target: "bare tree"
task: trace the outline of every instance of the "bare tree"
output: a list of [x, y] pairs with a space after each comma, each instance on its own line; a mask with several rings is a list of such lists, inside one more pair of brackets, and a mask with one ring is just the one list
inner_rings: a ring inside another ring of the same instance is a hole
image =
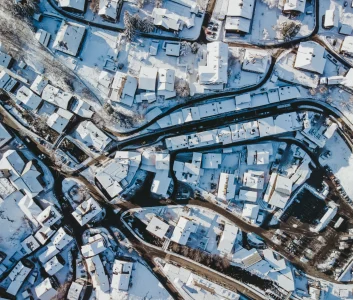
[[136, 4], [138, 8], [143, 8], [144, 6], [145, 0], [137, 0], [137, 4]]
[[155, 0], [154, 5], [156, 8], [161, 8], [163, 5], [163, 0]]
[[190, 256], [189, 255], [189, 248], [186, 246], [182, 246], [181, 249], [181, 254], [186, 257]]
[[90, 5], [90, 9], [91, 9], [93, 13], [98, 13], [99, 9], [99, 4], [100, 0], [91, 0]]
[[196, 54], [200, 48], [201, 46], [199, 43], [195, 42], [191, 44], [191, 52], [194, 54]]
[[185, 98], [189, 96], [190, 96], [190, 89], [189, 84], [186, 80], [182, 79], [177, 79], [175, 82], [175, 88], [176, 92], [179, 97]]

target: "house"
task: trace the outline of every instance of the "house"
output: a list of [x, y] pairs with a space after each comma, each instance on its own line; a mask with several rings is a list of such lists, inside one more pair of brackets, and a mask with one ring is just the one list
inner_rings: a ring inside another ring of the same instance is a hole
[[196, 121], [200, 120], [200, 116], [199, 109], [198, 107], [192, 107], [188, 108], [183, 108], [182, 110], [183, 122], [187, 122]]
[[41, 300], [49, 300], [56, 296], [57, 295], [57, 291], [59, 287], [59, 285], [57, 281], [54, 277], [49, 277], [47, 278], [35, 287], [35, 289], [34, 289], [36, 297]]
[[220, 166], [222, 162], [222, 154], [220, 153], [206, 153], [202, 155], [202, 168], [205, 169], [219, 169]]
[[37, 109], [40, 104], [41, 104], [42, 100], [41, 98], [28, 88], [26, 86], [22, 86], [17, 92], [16, 94], [16, 98], [21, 104], [23, 106], [28, 109], [33, 110]]
[[152, 183], [151, 190], [152, 193], [157, 195], [161, 197], [162, 198], [166, 198], [168, 197], [168, 193], [171, 182], [171, 178], [169, 176], [169, 170], [161, 169], [163, 170], [157, 170], [154, 179]]
[[158, 70], [157, 68], [149, 67], [141, 67], [139, 77], [139, 81], [138, 88], [143, 90], [154, 91], [155, 91], [156, 87], [156, 81]]
[[115, 75], [113, 80], [110, 86], [109, 98], [113, 101], [120, 102], [126, 105], [131, 106], [132, 106], [135, 95], [137, 88], [137, 80], [136, 78], [126, 74], [118, 71]]
[[243, 178], [243, 185], [246, 187], [254, 189], [263, 189], [264, 183], [264, 171], [258, 171], [250, 170], [246, 172], [245, 171]]
[[266, 51], [254, 49], [246, 49], [242, 65], [242, 70], [255, 73], [261, 74], [265, 73], [268, 65], [269, 57], [268, 53]]
[[7, 144], [12, 138], [12, 136], [0, 122], [0, 148], [1, 148]]
[[0, 170], [4, 170], [10, 172], [10, 177], [8, 178], [13, 186], [18, 190], [24, 190], [25, 193], [32, 198], [38, 195], [44, 189], [39, 179], [42, 174], [38, 170], [33, 161], [28, 161], [19, 151], [13, 150], [7, 150], [0, 161]]
[[26, 260], [20, 260], [16, 265], [11, 271], [8, 276], [8, 279], [11, 281], [10, 284], [6, 290], [6, 292], [14, 296], [16, 296], [19, 290], [25, 281], [32, 269], [33, 263], [31, 263]]
[[280, 208], [284, 208], [286, 205], [288, 200], [289, 200], [292, 190], [292, 183], [291, 179], [285, 177], [275, 172], [274, 171], [271, 175], [264, 197], [264, 201], [269, 203], [269, 205], [274, 206]]
[[168, 9], [162, 8], [154, 8], [152, 12], [152, 16], [155, 27], [156, 26], [168, 31], [179, 31], [181, 28], [180, 20], [179, 16], [174, 13], [170, 12]]
[[324, 18], [324, 28], [329, 29], [334, 27], [338, 27], [339, 15], [336, 15], [336, 14], [334, 9], [329, 9], [331, 10], [326, 10]]
[[41, 75], [37, 75], [37, 76], [33, 82], [30, 87], [30, 89], [38, 95], [42, 95], [44, 88], [48, 85], [49, 81], [42, 76]]
[[116, 197], [123, 189], [123, 186], [127, 184], [125, 179], [128, 173], [129, 167], [128, 165], [119, 163], [115, 161], [110, 163], [103, 169], [98, 172], [95, 177], [97, 182], [106, 193], [112, 198]]
[[68, 292], [67, 299], [68, 300], [79, 300], [80, 298], [80, 296], [84, 286], [80, 283], [73, 281], [75, 282], [72, 282]]
[[180, 56], [181, 44], [182, 43], [176, 42], [168, 42], [166, 45], [166, 55], [169, 56], [179, 57]]
[[60, 212], [56, 209], [54, 205], [50, 205], [42, 211], [37, 217], [37, 220], [42, 226], [49, 227], [57, 223], [63, 217]]
[[176, 92], [174, 87], [175, 83], [175, 70], [170, 69], [160, 68], [158, 71], [158, 79], [157, 92], [159, 96], [164, 96], [166, 100], [167, 99], [172, 98], [176, 96]]
[[164, 238], [169, 228], [169, 225], [165, 222], [159, 218], [155, 216], [153, 216], [153, 217], [146, 227], [147, 232], [148, 231], [159, 238], [162, 239]]
[[13, 62], [13, 60], [11, 56], [1, 51], [0, 52], [0, 66], [5, 67], [3, 68], [7, 68], [11, 67], [11, 66]]
[[51, 239], [52, 244], [59, 250], [61, 251], [63, 249], [73, 240], [73, 237], [67, 233], [63, 227], [60, 227], [60, 228]]
[[122, 5], [123, 0], [100, 0], [99, 3], [99, 8], [98, 15], [110, 22], [117, 22], [119, 16], [119, 12]]
[[51, 34], [46, 31], [42, 29], [38, 29], [35, 35], [35, 37], [39, 42], [41, 44], [45, 47], [48, 47], [51, 36]]
[[226, 15], [227, 15], [225, 24], [225, 28], [226, 34], [233, 33], [250, 33], [251, 29], [251, 25], [255, 6], [255, 0], [232, 0], [228, 2], [227, 12]]
[[238, 231], [239, 230], [237, 226], [227, 223], [226, 223], [220, 239], [218, 245], [217, 249], [224, 255], [228, 255], [232, 253], [233, 248], [237, 237]]
[[239, 195], [239, 200], [241, 201], [256, 202], [257, 200], [257, 193], [256, 191], [252, 191], [241, 189], [240, 188]]
[[326, 58], [324, 56], [325, 48], [315, 42], [311, 41], [307, 41], [305, 42], [301, 42], [298, 49], [294, 66], [295, 68], [320, 74], [323, 74], [326, 62]]
[[191, 233], [196, 233], [196, 232], [198, 228], [198, 224], [192, 221], [193, 220], [188, 218], [181, 216], [183, 217], [180, 217], [176, 226], [173, 232], [172, 236], [170, 240], [181, 245], [186, 245], [187, 242]]
[[63, 268], [65, 264], [65, 260], [59, 255], [52, 257], [48, 262], [46, 262], [43, 266], [46, 272], [49, 276], [53, 276], [54, 275]]
[[351, 35], [352, 33], [352, 26], [348, 24], [342, 24], [340, 29], [339, 32], [340, 34], [347, 35]]
[[273, 156], [273, 148], [271, 143], [263, 143], [265, 144], [261, 144], [247, 145], [247, 165], [260, 165], [267, 164], [271, 161], [269, 159], [272, 154]]
[[250, 108], [251, 106], [251, 97], [250, 93], [246, 93], [235, 97], [236, 109], [237, 110], [243, 109], [246, 108]]
[[304, 13], [305, 11], [306, 0], [285, 0], [284, 6], [283, 8], [283, 12], [288, 13]]
[[85, 10], [86, 0], [58, 0], [58, 6], [65, 10], [72, 12], [81, 13], [83, 13]]
[[105, 271], [104, 267], [100, 258], [99, 255], [97, 255], [86, 259], [86, 264], [92, 280], [92, 284], [95, 289], [103, 292], [107, 292], [110, 290], [109, 279]]
[[130, 283], [131, 276], [132, 272], [133, 264], [134, 263], [115, 259], [113, 266], [113, 272], [111, 285], [112, 289], [118, 290], [121, 291], [128, 291]]
[[132, 167], [139, 167], [141, 162], [141, 154], [140, 152], [130, 151], [116, 151], [115, 154], [114, 159], [118, 162], [122, 164], [126, 164]]
[[21, 242], [22, 249], [23, 248], [27, 254], [30, 254], [36, 250], [40, 247], [40, 245], [36, 239], [35, 239], [33, 235], [30, 235], [25, 239]]
[[91, 196], [90, 198], [84, 201], [78, 206], [76, 208], [74, 212], [72, 212], [72, 215], [81, 226], [83, 226], [87, 224], [87, 223], [91, 221], [102, 212], [102, 208], [100, 206], [97, 201], [95, 201]]
[[34, 236], [38, 242], [42, 245], [43, 245], [52, 237], [55, 232], [54, 230], [49, 227], [42, 226], [35, 234]]
[[53, 44], [53, 48], [66, 54], [73, 56], [77, 56], [82, 43], [86, 28], [83, 26], [76, 23], [69, 22], [65, 21], [62, 21], [61, 25], [58, 32]]
[[92, 117], [94, 113], [91, 109], [91, 107], [87, 102], [80, 99], [75, 98], [72, 104], [71, 109], [72, 112], [80, 116], [80, 117], [89, 119], [92, 118]]
[[203, 175], [203, 171], [201, 168], [202, 157], [202, 153], [193, 152], [193, 156], [192, 157], [191, 162], [187, 162], [183, 163], [184, 162], [175, 161], [174, 164], [173, 170], [177, 179], [180, 181], [186, 182], [189, 184], [198, 184], [200, 176]]
[[233, 199], [234, 199], [235, 195], [236, 186], [235, 181], [235, 174], [221, 173], [220, 176], [219, 180], [218, 187], [217, 199], [224, 202], [227, 202]]
[[32, 198], [27, 195], [26, 195], [22, 197], [18, 203], [18, 205], [23, 212], [26, 216], [36, 227], [40, 226], [39, 222], [37, 220], [38, 215], [42, 212], [42, 210], [33, 200], [33, 198]]
[[227, 17], [225, 23], [225, 31], [226, 35], [232, 34], [235, 33], [250, 33], [251, 27], [251, 20], [240, 17]]
[[81, 252], [84, 257], [91, 257], [97, 255], [102, 252], [106, 250], [108, 245], [104, 237], [100, 234], [97, 234], [88, 238], [88, 243], [82, 246], [81, 248]]
[[207, 61], [206, 66], [199, 66], [199, 83], [203, 85], [226, 84], [228, 80], [228, 44], [221, 42], [213, 42], [207, 44]]
[[65, 130], [69, 123], [72, 119], [74, 115], [70, 112], [64, 109], [58, 107], [57, 111], [50, 115], [46, 122], [48, 126], [60, 134], [64, 133]]
[[75, 135], [76, 138], [87, 147], [94, 151], [101, 152], [105, 150], [112, 141], [113, 140], [109, 137], [102, 131], [93, 123], [92, 122], [87, 120], [80, 123], [76, 130]]
[[353, 55], [353, 36], [346, 36], [344, 39], [342, 44], [341, 45], [340, 52], [344, 54], [346, 54], [352, 57]]
[[2, 89], [7, 92], [12, 92], [15, 87], [18, 83], [17, 80], [13, 79], [5, 70], [2, 70], [0, 73], [0, 89]]
[[64, 92], [58, 88], [55, 87], [49, 84], [47, 84], [44, 88], [42, 94], [42, 99], [56, 106], [67, 110], [69, 107], [74, 96], [70, 93]]
[[242, 217], [243, 217], [248, 220], [252, 223], [256, 223], [257, 218], [258, 216], [259, 210], [259, 206], [257, 205], [245, 203], [243, 209], [242, 213]]

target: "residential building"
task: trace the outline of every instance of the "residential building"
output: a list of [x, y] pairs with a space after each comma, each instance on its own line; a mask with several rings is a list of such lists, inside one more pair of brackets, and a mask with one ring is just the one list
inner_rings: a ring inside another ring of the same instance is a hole
[[225, 27], [226, 33], [250, 33], [251, 29], [251, 25], [255, 6], [255, 0], [233, 0], [235, 1], [229, 0], [228, 5], [227, 14]]
[[80, 296], [84, 286], [81, 283], [77, 282], [72, 282], [68, 292], [67, 299], [68, 300], [79, 300], [80, 298]]
[[49, 84], [47, 84], [44, 88], [42, 94], [42, 99], [45, 101], [63, 109], [69, 109], [69, 107], [72, 101], [71, 100], [73, 99], [73, 95], [70, 93], [64, 92], [58, 88], [55, 87]]
[[13, 79], [5, 70], [2, 70], [0, 73], [0, 89], [2, 89], [7, 92], [12, 92], [18, 83], [17, 80]]
[[72, 12], [79, 13], [83, 13], [85, 10], [86, 0], [58, 0], [58, 6], [65, 10]]
[[46, 262], [43, 266], [46, 272], [49, 276], [53, 276], [54, 275], [64, 267], [65, 263], [64, 259], [59, 255], [52, 257], [48, 262]]
[[72, 119], [74, 115], [70, 112], [64, 109], [60, 108], [59, 108], [52, 114], [51, 114], [47, 120], [47, 125], [54, 130], [60, 134], [64, 133], [65, 130]]
[[55, 39], [53, 44], [53, 48], [66, 54], [73, 56], [77, 56], [84, 37], [85, 31], [85, 27], [79, 24], [65, 21], [62, 21], [61, 25]]
[[40, 104], [41, 104], [42, 100], [39, 96], [34, 93], [28, 88], [26, 86], [22, 86], [17, 92], [16, 94], [16, 98], [21, 104], [23, 106], [28, 109], [32, 110], [36, 110]]
[[346, 36], [344, 39], [340, 49], [341, 53], [346, 54], [352, 57], [353, 55], [353, 36]]
[[171, 182], [171, 178], [169, 176], [169, 170], [161, 169], [163, 170], [157, 170], [154, 179], [152, 183], [151, 190], [152, 193], [162, 198], [167, 198], [169, 194], [170, 193], [168, 193]]
[[43, 245], [52, 237], [55, 232], [54, 230], [53, 230], [49, 227], [42, 226], [35, 234], [34, 236], [38, 242], [42, 245]]
[[191, 233], [195, 233], [196, 232], [198, 228], [198, 224], [192, 221], [193, 220], [188, 218], [181, 216], [183, 217], [180, 217], [176, 226], [173, 232], [172, 236], [170, 240], [181, 245], [186, 245]]
[[262, 74], [266, 72], [267, 67], [269, 64], [269, 55], [266, 51], [254, 49], [246, 49], [242, 65], [242, 70], [250, 72]]
[[100, 0], [99, 3], [99, 8], [98, 15], [99, 15], [108, 21], [113, 22], [117, 22], [122, 4], [123, 0]]
[[12, 136], [0, 122], [0, 148], [1, 148], [7, 144], [12, 138]]
[[130, 284], [131, 277], [133, 265], [133, 263], [131, 262], [119, 260], [115, 259], [113, 266], [113, 273], [112, 277], [111, 288], [116, 290], [123, 291], [128, 291]]
[[237, 226], [227, 223], [226, 223], [220, 239], [218, 245], [217, 249], [219, 250], [221, 254], [226, 256], [231, 254], [237, 237], [238, 231], [239, 230]]
[[76, 130], [75, 135], [76, 138], [80, 140], [80, 142], [90, 149], [95, 152], [103, 152], [109, 145], [112, 141], [113, 140], [109, 137], [93, 123], [92, 122], [87, 120], [80, 123]]
[[326, 10], [324, 18], [324, 28], [329, 29], [330, 29], [334, 27], [338, 27], [339, 15], [336, 15], [335, 10], [333, 9], [328, 9], [330, 10]]
[[19, 290], [28, 276], [32, 269], [32, 264], [30, 263], [26, 260], [20, 260], [16, 265], [11, 271], [8, 276], [9, 280], [11, 281], [10, 284], [6, 290], [6, 292], [14, 296], [16, 296]]
[[42, 29], [38, 29], [35, 35], [35, 37], [39, 42], [41, 44], [45, 47], [48, 47], [50, 41], [51, 35], [50, 33]]
[[54, 205], [50, 205], [46, 208], [37, 216], [37, 220], [42, 226], [49, 227], [57, 223], [62, 217], [61, 213], [56, 209]]
[[182, 162], [175, 161], [174, 165], [173, 170], [177, 179], [180, 181], [186, 182], [189, 184], [198, 184], [200, 176], [204, 175], [203, 174], [203, 170], [201, 168], [202, 154], [200, 153], [194, 152], [192, 157], [191, 162], [182, 163]]
[[80, 99], [75, 98], [72, 104], [71, 111], [76, 114], [83, 118], [87, 118], [88, 119], [92, 118], [92, 117], [94, 113], [91, 109], [91, 107], [87, 102]]
[[257, 200], [257, 193], [256, 191], [252, 191], [241, 189], [240, 188], [239, 195], [239, 200], [241, 201], [256, 202]]
[[27, 195], [26, 195], [22, 197], [18, 203], [18, 205], [25, 215], [26, 215], [27, 219], [31, 221], [36, 227], [39, 227], [40, 225], [38, 221], [37, 220], [38, 215], [42, 212], [42, 209], [34, 202], [33, 198], [32, 198]]
[[[259, 144], [247, 145], [247, 165], [259, 165], [268, 164], [270, 161], [270, 156], [273, 155], [273, 148], [271, 143], [265, 143], [263, 144]], [[260, 121], [259, 124], [260, 126]]]
[[157, 68], [149, 67], [141, 67], [139, 77], [139, 81], [138, 88], [143, 90], [154, 91], [155, 91], [156, 87], [156, 82], [158, 70]]
[[48, 85], [49, 81], [42, 76], [41, 75], [37, 75], [37, 76], [33, 82], [30, 87], [30, 89], [38, 95], [41, 96], [45, 87]]
[[104, 267], [100, 258], [99, 255], [97, 255], [86, 259], [87, 266], [92, 280], [92, 284], [96, 291], [105, 293], [109, 291], [110, 290], [109, 279], [105, 271]]
[[54, 277], [49, 277], [36, 286], [34, 290], [37, 298], [41, 300], [49, 300], [56, 296], [57, 295], [57, 291], [59, 287], [59, 285], [57, 281]]
[[164, 96], [166, 100], [172, 98], [176, 96], [175, 85], [175, 70], [171, 69], [161, 68], [158, 71], [158, 81], [157, 90], [158, 96]]
[[81, 226], [83, 226], [90, 222], [102, 212], [102, 208], [100, 206], [97, 201], [95, 201], [91, 196], [90, 198], [84, 201], [78, 206], [76, 208], [72, 214], [72, 215]]
[[324, 215], [320, 220], [318, 224], [313, 228], [313, 231], [318, 233], [319, 232], [326, 228], [329, 223], [330, 223], [337, 213], [338, 209], [338, 206], [332, 201], [331, 200], [328, 204], [328, 209]]
[[10, 68], [13, 62], [13, 58], [9, 55], [1, 51], [0, 52], [0, 66], [1, 66], [8, 69], [9, 68]]
[[40, 245], [36, 239], [35, 239], [33, 235], [30, 235], [25, 239], [21, 242], [22, 249], [23, 248], [27, 254], [30, 254], [36, 250], [40, 247]]
[[178, 15], [174, 13], [169, 11], [168, 9], [162, 8], [154, 8], [152, 12], [152, 17], [154, 21], [154, 25], [168, 31], [179, 31], [181, 28], [180, 19]]
[[97, 255], [106, 250], [108, 245], [104, 237], [100, 234], [95, 235], [88, 238], [88, 243], [82, 246], [81, 248], [81, 252], [84, 257], [91, 257]]
[[254, 189], [263, 189], [264, 185], [264, 171], [258, 171], [250, 170], [246, 172], [245, 171], [243, 178], [243, 185], [246, 187]]
[[207, 44], [207, 61], [205, 66], [199, 66], [199, 83], [203, 85], [227, 84], [228, 78], [228, 44], [221, 42], [213, 42]]
[[292, 183], [291, 179], [285, 177], [275, 172], [274, 171], [271, 175], [270, 180], [265, 193], [264, 197], [264, 201], [269, 203], [269, 205], [274, 206], [280, 208], [284, 208], [286, 205], [290, 197], [292, 190]]
[[304, 13], [305, 11], [306, 0], [285, 0], [283, 11], [287, 13]]
[[295, 68], [320, 74], [323, 74], [326, 62], [326, 58], [324, 56], [325, 48], [315, 42], [311, 41], [307, 41], [305, 42], [301, 42], [299, 46], [294, 66]]
[[131, 166], [132, 167], [139, 167], [139, 166], [141, 162], [141, 154], [140, 152], [130, 151], [116, 151], [114, 159], [120, 163], [123, 164], [127, 164]]
[[256, 223], [259, 211], [259, 206], [257, 205], [245, 203], [243, 209], [242, 213], [242, 217], [243, 217], [248, 220], [252, 223]]
[[63, 227], [60, 227], [60, 228], [51, 239], [52, 244], [60, 251], [64, 249], [73, 239], [73, 237], [67, 233]]
[[248, 250], [244, 248], [241, 249], [234, 253], [232, 261], [233, 260], [235, 262], [240, 263], [242, 264], [244, 268], [248, 268], [254, 265], [262, 260], [262, 258], [258, 252], [255, 248]]
[[137, 88], [138, 84], [137, 83], [137, 79], [134, 77], [121, 72], [117, 71], [112, 82], [110, 86], [110, 91], [108, 97], [113, 101], [122, 103], [129, 106], [132, 106]]
[[235, 174], [221, 173], [220, 176], [219, 180], [218, 187], [217, 199], [220, 201], [227, 202], [233, 199], [234, 199], [235, 195], [236, 188], [235, 179]]
[[159, 238], [162, 239], [164, 238], [169, 228], [169, 225], [165, 222], [159, 218], [155, 216], [153, 216], [153, 217], [146, 227], [147, 232], [148, 231]]
[[170, 154], [164, 153], [156, 153], [155, 156], [155, 166], [156, 170], [169, 170], [170, 168]]
[[202, 168], [205, 169], [219, 169], [220, 166], [222, 162], [222, 154], [220, 153], [207, 153], [202, 155]]

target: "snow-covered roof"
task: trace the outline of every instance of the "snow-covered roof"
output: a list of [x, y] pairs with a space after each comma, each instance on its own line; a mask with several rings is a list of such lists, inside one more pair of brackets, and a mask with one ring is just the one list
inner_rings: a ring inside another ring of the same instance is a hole
[[246, 93], [235, 97], [235, 101], [237, 106], [248, 103], [251, 103], [251, 97], [250, 93]]
[[226, 84], [228, 80], [228, 74], [227, 76], [228, 68], [228, 44], [221, 42], [213, 42], [207, 44], [207, 66], [199, 66], [199, 84]]
[[241, 189], [240, 188], [239, 195], [239, 200], [243, 201], [256, 202], [257, 198], [257, 193], [256, 191], [252, 191]]
[[299, 46], [296, 58], [294, 67], [296, 68], [305, 70], [321, 74], [323, 73], [326, 62], [326, 58], [324, 58], [325, 48], [315, 42], [311, 41], [307, 41], [305, 42], [301, 42]]
[[252, 19], [255, 5], [255, 0], [230, 0], [228, 6], [227, 16], [236, 17], [242, 17], [246, 19]]
[[152, 12], [152, 17], [154, 20], [154, 25], [163, 27], [164, 28], [168, 30], [178, 31], [180, 28], [179, 16], [174, 13], [170, 12], [168, 9], [162, 8], [154, 8]]
[[99, 254], [107, 249], [107, 244], [104, 238], [101, 234], [97, 234], [92, 237], [90, 237], [88, 243], [82, 246], [81, 249], [82, 255], [85, 257], [91, 257]]
[[352, 31], [352, 25], [348, 24], [342, 24], [340, 29], [339, 32], [341, 34], [347, 35], [351, 35]]
[[181, 135], [179, 136], [168, 138], [166, 140], [166, 144], [169, 149], [175, 150], [185, 148], [188, 146], [187, 136], [185, 135]]
[[237, 226], [227, 223], [226, 223], [217, 248], [221, 253], [226, 254], [231, 254], [235, 241], [236, 240], [239, 228]]
[[157, 170], [156, 174], [152, 183], [151, 190], [151, 192], [162, 197], [167, 197], [169, 188], [171, 182], [171, 178], [169, 176], [169, 170]]
[[144, 90], [155, 91], [157, 74], [158, 70], [157, 68], [143, 66], [142, 68], [141, 66], [139, 77], [139, 81], [138, 88]]
[[286, 195], [290, 195], [292, 190], [292, 183], [291, 179], [288, 178], [280, 175], [278, 175], [277, 178], [275, 185], [275, 188], [277, 191]]
[[278, 271], [283, 270], [286, 268], [286, 263], [284, 259], [283, 258], [279, 259], [276, 259], [274, 255], [274, 251], [268, 248], [263, 250], [264, 259], [271, 265], [271, 267]]
[[337, 124], [333, 122], [333, 123], [329, 125], [329, 127], [325, 130], [324, 135], [327, 139], [330, 139], [336, 131], [338, 127], [338, 125]]
[[226, 32], [241, 32], [248, 33], [250, 32], [251, 20], [240, 17], [227, 17], [226, 20], [225, 24], [225, 28]]
[[244, 173], [243, 181], [243, 185], [249, 188], [256, 189], [262, 189], [264, 185], [264, 171], [256, 171], [250, 170]]
[[70, 288], [68, 292], [67, 299], [68, 300], [78, 300], [80, 299], [80, 295], [83, 288], [83, 285], [77, 282], [72, 282]]
[[298, 98], [301, 96], [300, 92], [296, 86], [283, 86], [276, 90], [279, 92], [279, 100], [282, 101], [294, 99]]
[[51, 34], [46, 31], [42, 29], [38, 29], [35, 35], [35, 37], [43, 46], [48, 47], [51, 36]]
[[61, 250], [67, 246], [73, 239], [73, 237], [66, 233], [66, 232], [62, 226], [55, 234], [51, 239], [52, 242], [55, 247], [59, 250]]
[[29, 236], [21, 242], [21, 243], [22, 248], [27, 252], [25, 253], [30, 254], [34, 251], [40, 247], [40, 245], [36, 239], [35, 239], [33, 235], [31, 235]]
[[8, 68], [12, 61], [12, 57], [9, 55], [1, 51], [0, 52], [0, 66], [5, 67], [3, 68]]
[[289, 200], [292, 188], [292, 183], [291, 179], [282, 176], [275, 172], [274, 171], [271, 175], [264, 197], [264, 201], [268, 202], [270, 205], [275, 206], [280, 208], [284, 208], [288, 201]]
[[315, 232], [319, 232], [325, 228], [335, 216], [337, 214], [338, 208], [336, 204], [335, 206], [335, 203], [331, 201], [330, 203], [329, 201], [329, 208], [319, 222], [314, 229]]
[[169, 228], [169, 225], [165, 222], [163, 221], [159, 218], [155, 216], [153, 216], [153, 217], [146, 228], [146, 230], [150, 232], [160, 238], [163, 239]]
[[56, 106], [60, 107], [64, 109], [68, 109], [68, 106], [70, 101], [73, 97], [74, 96], [70, 93], [64, 92], [57, 88], [49, 84], [47, 84], [43, 90], [42, 95], [42, 99]]
[[27, 195], [25, 195], [18, 203], [18, 205], [23, 212], [26, 216], [35, 226], [39, 226], [39, 222], [37, 221], [37, 217], [42, 211], [42, 209], [36, 204], [32, 198]]
[[55, 232], [55, 231], [50, 228], [51, 227], [42, 226], [34, 235], [37, 241], [38, 240], [43, 246]]
[[68, 9], [73, 9], [77, 11], [84, 12], [85, 8], [85, 6], [86, 0], [58, 0], [58, 3], [59, 7], [65, 8]]
[[166, 55], [170, 56], [179, 57], [180, 55], [181, 44], [179, 43], [167, 43], [166, 48]]
[[43, 226], [49, 227], [53, 225], [59, 221], [62, 217], [62, 216], [58, 210], [56, 209], [54, 205], [50, 205], [42, 211], [37, 217], [37, 221]]
[[57, 111], [50, 115], [48, 119], [47, 120], [47, 125], [59, 133], [63, 133], [70, 121], [73, 116], [74, 115], [70, 112], [61, 108], [60, 107]]
[[53, 257], [60, 252], [53, 244], [51, 241], [47, 246], [44, 247], [45, 251], [41, 253], [38, 257], [39, 261], [43, 264], [49, 260]]
[[45, 270], [48, 274], [48, 275], [52, 276], [55, 274], [64, 267], [64, 264], [59, 261], [58, 256], [55, 256], [52, 258], [47, 262], [46, 262], [43, 266]]
[[53, 48], [57, 50], [73, 56], [77, 55], [86, 30], [84, 26], [74, 23], [63, 21], [58, 32], [53, 44]]
[[4, 126], [0, 123], [0, 148], [1, 148], [11, 140], [12, 138], [11, 134], [6, 130]]
[[77, 207], [76, 208], [74, 212], [72, 212], [72, 215], [81, 226], [83, 226], [89, 222], [95, 217], [102, 211], [102, 209], [99, 205], [93, 198], [89, 198], [89, 199], [84, 201]]
[[155, 158], [155, 166], [157, 170], [169, 170], [170, 158], [170, 154], [162, 153], [156, 153]]
[[339, 16], [336, 16], [335, 11], [334, 9], [329, 9], [331, 10], [326, 10], [324, 20], [324, 26], [325, 28], [336, 27], [338, 26]]
[[45, 300], [49, 300], [51, 299], [57, 295], [57, 292], [52, 283], [50, 277], [47, 278], [35, 287], [35, 293], [38, 299]]
[[174, 91], [175, 75], [175, 70], [171, 69], [161, 68], [158, 71], [158, 91], [162, 91], [165, 90], [170, 91]]
[[183, 124], [184, 122], [184, 120], [183, 115], [181, 111], [176, 111], [178, 112], [171, 113], [170, 116], [172, 124], [172, 125], [176, 125]]
[[234, 199], [236, 187], [235, 180], [235, 174], [221, 173], [220, 176], [218, 186], [217, 200], [218, 199], [222, 201], [228, 201], [232, 199]]
[[248, 250], [244, 248], [242, 248], [242, 249], [234, 253], [233, 258], [233, 260], [240, 260], [246, 269], [247, 268], [257, 263], [262, 260], [261, 256], [255, 248]]
[[123, 261], [119, 260], [115, 260], [113, 266], [113, 272], [111, 285], [112, 289], [114, 289], [124, 291], [128, 291], [129, 287], [133, 264], [132, 262]]
[[24, 265], [22, 261], [19, 261], [16, 266], [12, 269], [8, 276], [8, 277], [11, 281], [11, 282], [6, 291], [8, 293], [14, 296], [16, 296], [16, 295], [27, 277], [31, 270], [29, 267]]
[[200, 120], [199, 108], [197, 107], [191, 107], [189, 108], [183, 108], [182, 111], [183, 118], [184, 122], [188, 122]]
[[286, 0], [284, 4], [284, 6], [283, 10], [286, 11], [296, 11], [302, 13], [304, 13], [305, 9], [306, 1], [304, 0]]
[[[269, 162], [269, 158], [273, 153], [273, 148], [271, 143], [265, 143], [261, 144], [247, 145], [247, 163], [248, 165], [259, 164], [268, 164]], [[260, 131], [261, 131], [260, 120], [259, 122]]]
[[76, 137], [78, 136], [80, 138], [82, 143], [84, 143], [88, 148], [93, 147], [97, 150], [99, 151], [103, 151], [108, 145], [108, 144], [113, 140], [109, 137], [93, 123], [90, 121], [85, 121], [80, 123], [76, 130]]
[[103, 16], [112, 20], [117, 20], [118, 15], [118, 11], [119, 7], [122, 2], [121, 0], [100, 0], [99, 4], [99, 8], [98, 15]]
[[75, 99], [74, 103], [72, 105], [71, 111], [80, 116], [84, 118], [90, 118], [92, 117], [94, 113], [91, 109], [91, 106], [86, 102], [80, 99]]
[[140, 165], [141, 161], [141, 154], [140, 152], [132, 151], [117, 151], [115, 154], [114, 159], [118, 161], [119, 162], [124, 164], [125, 162], [131, 166], [137, 167]]
[[206, 153], [202, 155], [202, 168], [207, 169], [218, 169], [220, 165], [222, 162], [222, 154], [220, 153]]
[[28, 88], [26, 86], [22, 86], [17, 92], [16, 95], [16, 99], [22, 103], [27, 107], [32, 110], [36, 110], [42, 101], [42, 99]]
[[343, 41], [343, 42], [341, 46], [341, 52], [346, 53], [352, 55], [353, 55], [353, 36], [346, 36]]
[[100, 290], [104, 292], [108, 292], [110, 289], [109, 280], [104, 268], [104, 267], [100, 258], [99, 255], [97, 255], [86, 259], [87, 266], [92, 278], [93, 287]]
[[182, 216], [183, 217], [180, 217], [176, 226], [173, 232], [172, 236], [170, 240], [177, 243], [185, 246], [191, 233], [195, 233], [197, 231], [198, 225], [198, 224], [192, 221], [192, 220]]
[[41, 95], [45, 87], [49, 82], [49, 81], [42, 76], [41, 75], [37, 75], [37, 76], [30, 87], [30, 89], [38, 95]]
[[259, 206], [257, 205], [245, 203], [243, 208], [242, 215], [242, 216], [251, 220], [254, 221], [256, 220], [259, 212]]
[[268, 57], [269, 57], [267, 52], [263, 50], [251, 49], [246, 49], [242, 66], [242, 69], [248, 71], [262, 74], [265, 73], [268, 63]]

